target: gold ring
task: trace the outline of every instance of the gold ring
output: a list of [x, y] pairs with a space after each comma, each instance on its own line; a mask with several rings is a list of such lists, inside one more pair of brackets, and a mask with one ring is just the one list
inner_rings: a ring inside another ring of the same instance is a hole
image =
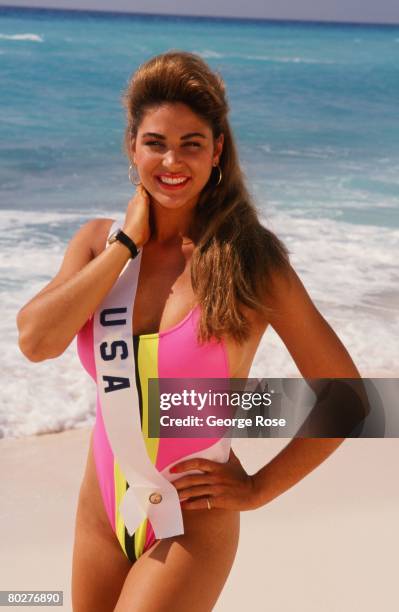
[[206, 498], [208, 510], [211, 510], [211, 506], [210, 502], [209, 497]]

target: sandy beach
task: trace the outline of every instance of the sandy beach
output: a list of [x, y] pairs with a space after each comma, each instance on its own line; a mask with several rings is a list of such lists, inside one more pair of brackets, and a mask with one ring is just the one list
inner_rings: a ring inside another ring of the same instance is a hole
[[[398, 439], [348, 439], [324, 463], [296, 486], [257, 511], [242, 513], [240, 544], [234, 566], [224, 590], [215, 608], [216, 612], [239, 612], [250, 603], [250, 611], [288, 612], [292, 610], [311, 612], [370, 612], [380, 608], [387, 612], [397, 611], [396, 560], [399, 543], [397, 520], [399, 505], [397, 470], [399, 443]], [[90, 427], [53, 434], [0, 441], [0, 463], [2, 491], [0, 538], [1, 590], [63, 590], [65, 611], [72, 611], [70, 592], [72, 550], [75, 510], [89, 442]], [[271, 460], [287, 443], [287, 439], [235, 440], [233, 446], [248, 471], [252, 472]]]
[[[250, 6], [226, 3], [226, 16], [240, 9], [244, 19], [211, 18], [200, 3], [188, 19], [183, 5], [176, 15], [122, 14], [60, 10], [59, 3], [46, 2], [58, 10], [15, 7], [0, 7], [0, 52], [2, 141], [0, 148], [0, 282], [3, 392], [0, 403], [0, 590], [61, 590], [64, 595], [63, 611], [71, 612], [71, 573], [76, 509], [96, 406], [96, 385], [78, 356], [75, 340], [59, 357], [32, 363], [18, 348], [17, 313], [59, 272], [69, 242], [89, 219], [114, 218], [122, 226], [136, 187], [129, 180], [130, 155], [125, 156], [124, 135], [136, 132], [124, 116], [144, 117], [146, 107], [121, 97], [135, 71], [151, 57], [176, 48], [194, 53], [224, 80], [223, 89], [202, 92], [198, 83], [194, 99], [183, 92], [175, 98], [195, 102], [193, 108], [216, 132], [229, 121], [232, 135], [224, 140], [225, 156], [220, 151], [220, 176], [208, 203], [211, 220], [218, 193], [225, 193], [229, 216], [234, 198], [241, 210], [245, 194], [237, 189], [239, 173], [232, 170], [235, 156], [261, 224], [278, 236], [287, 247], [292, 264], [312, 301], [347, 349], [363, 378], [393, 378], [380, 397], [390, 408], [390, 425], [397, 438], [346, 439], [336, 452], [298, 484], [258, 510], [242, 513], [240, 543], [233, 569], [214, 610], [220, 612], [393, 612], [399, 611], [397, 574], [399, 498], [398, 475], [399, 439], [399, 307], [399, 270], [396, 262], [399, 249], [399, 124], [397, 120], [399, 25], [249, 20]], [[336, 363], [319, 320], [315, 329], [294, 300], [287, 299], [287, 311], [306, 337], [306, 360], [300, 334], [278, 333], [271, 324], [259, 343], [251, 367], [251, 378], [299, 378], [302, 361]], [[151, 129], [164, 131], [163, 142], [139, 142], [138, 170], [154, 200], [170, 209], [172, 225], [182, 235], [190, 210], [182, 211], [182, 227], [176, 216], [177, 209], [188, 204], [154, 180], [155, 168], [181, 172], [194, 180], [189, 190], [205, 179], [208, 147], [189, 141], [174, 151], [182, 163], [175, 167], [166, 156], [172, 143], [178, 145], [188, 116], [183, 111], [174, 138], [156, 122]], [[257, 440], [234, 439], [233, 447], [248, 472], [254, 473], [288, 444], [289, 438]], [[164, 213], [150, 230], [170, 268], [170, 280], [180, 264], [163, 227]], [[155, 283], [154, 299], [183, 295], [186, 267], [171, 287]], [[214, 257], [209, 268], [209, 286], [217, 280], [225, 296], [233, 295], [230, 279], [212, 274], [213, 266], [228, 271], [227, 261]], [[80, 305], [98, 285], [58, 295], [70, 312], [71, 296]], [[146, 101], [170, 99], [169, 86], [162, 97], [162, 79], [155, 79], [154, 93]], [[232, 234], [228, 218], [225, 235], [247, 237], [244, 215]], [[64, 317], [51, 317], [49, 301], [47, 329], [64, 327]], [[365, 20], [369, 11], [359, 3], [358, 16]], [[234, 256], [234, 270], [249, 270]], [[200, 109], [205, 100], [213, 100], [212, 109]], [[347, 6], [339, 19], [352, 20]], [[194, 205], [194, 192], [187, 191], [190, 208]], [[178, 343], [173, 353], [183, 363]], [[252, 244], [239, 240], [244, 249]]]

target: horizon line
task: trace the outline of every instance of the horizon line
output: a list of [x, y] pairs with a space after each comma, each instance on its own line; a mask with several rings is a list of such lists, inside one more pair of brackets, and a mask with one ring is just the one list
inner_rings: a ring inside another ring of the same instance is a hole
[[41, 6], [17, 5], [10, 5], [0, 5], [0, 13], [3, 8], [7, 10], [38, 11], [80, 13], [104, 15], [151, 17], [216, 20], [246, 21], [255, 22], [289, 23], [298, 24], [304, 23], [321, 25], [360, 26], [376, 26], [397, 27], [399, 22], [370, 22], [345, 21], [310, 19], [297, 19], [279, 18], [234, 16], [216, 15], [202, 15], [186, 14], [162, 13], [152, 12], [154, 13], [120, 10], [96, 9]]

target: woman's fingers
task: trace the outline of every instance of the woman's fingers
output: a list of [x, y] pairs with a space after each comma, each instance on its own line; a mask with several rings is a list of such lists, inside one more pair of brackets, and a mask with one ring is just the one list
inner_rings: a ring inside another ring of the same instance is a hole
[[215, 486], [209, 485], [204, 485], [202, 486], [198, 486], [186, 488], [179, 492], [179, 498], [181, 501], [190, 498], [197, 498], [201, 496], [216, 496], [222, 492], [222, 487]]
[[211, 474], [205, 473], [183, 476], [180, 478], [173, 481], [173, 484], [178, 491], [186, 488], [204, 485], [211, 485], [216, 483], [215, 478]]
[[187, 471], [192, 470], [200, 470], [204, 472], [216, 472], [222, 470], [225, 464], [217, 462], [202, 458], [194, 458], [180, 462], [170, 469], [170, 473], [178, 473]]
[[196, 470], [200, 473], [183, 475], [172, 482], [178, 492], [182, 508], [191, 509], [209, 508], [205, 498], [209, 498], [212, 507], [242, 511], [257, 508], [256, 493], [253, 476], [248, 475], [232, 449], [228, 460], [224, 463], [220, 463], [201, 458], [195, 458], [183, 461], [170, 470], [173, 473], [183, 472], [191, 470]]
[[[213, 508], [218, 508], [216, 498], [211, 497], [207, 498], [205, 496], [205, 498], [183, 501], [181, 504], [182, 509], [189, 510], [194, 510], [207, 509], [211, 510]], [[207, 500], [209, 501], [209, 507]]]

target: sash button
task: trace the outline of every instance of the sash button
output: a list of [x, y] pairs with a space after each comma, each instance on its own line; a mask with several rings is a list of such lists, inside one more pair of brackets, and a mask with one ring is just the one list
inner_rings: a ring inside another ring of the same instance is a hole
[[160, 493], [154, 492], [149, 497], [149, 501], [153, 504], [159, 504], [162, 500], [162, 496]]

